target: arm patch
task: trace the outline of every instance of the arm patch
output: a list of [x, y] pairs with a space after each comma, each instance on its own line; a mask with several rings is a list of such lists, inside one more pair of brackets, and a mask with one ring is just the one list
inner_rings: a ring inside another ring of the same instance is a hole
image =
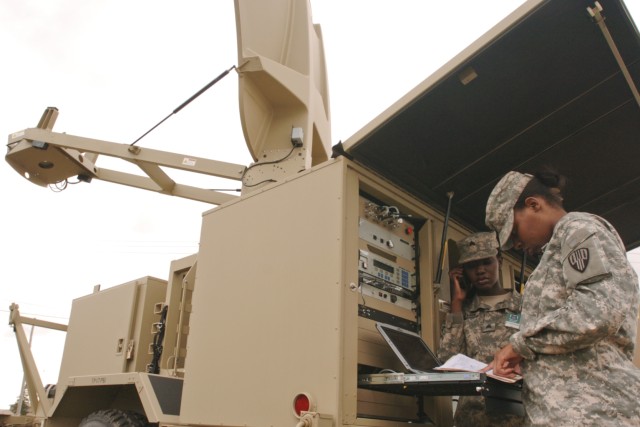
[[575, 285], [582, 283], [587, 283], [594, 282], [608, 275], [609, 271], [606, 267], [606, 260], [602, 260], [605, 255], [595, 234], [584, 229], [581, 229], [572, 234], [565, 242], [565, 246], [562, 251], [563, 253], [563, 258], [562, 262], [564, 275], [570, 284]]

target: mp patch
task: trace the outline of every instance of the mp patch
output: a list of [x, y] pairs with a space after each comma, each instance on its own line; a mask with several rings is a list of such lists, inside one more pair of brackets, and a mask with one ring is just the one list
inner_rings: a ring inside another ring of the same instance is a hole
[[585, 271], [588, 265], [589, 261], [589, 248], [578, 248], [570, 253], [568, 256], [568, 261], [572, 268], [581, 273]]

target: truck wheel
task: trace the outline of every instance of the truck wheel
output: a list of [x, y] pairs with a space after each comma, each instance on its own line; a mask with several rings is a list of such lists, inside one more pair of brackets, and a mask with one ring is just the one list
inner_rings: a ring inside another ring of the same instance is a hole
[[144, 415], [131, 411], [126, 411], [115, 409], [110, 409], [106, 410], [101, 410], [91, 413], [80, 422], [79, 427], [145, 427], [149, 425], [148, 421]]

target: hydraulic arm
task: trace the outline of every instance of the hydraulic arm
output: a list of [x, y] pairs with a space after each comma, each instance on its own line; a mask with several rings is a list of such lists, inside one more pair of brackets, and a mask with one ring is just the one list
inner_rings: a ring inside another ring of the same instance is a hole
[[[168, 175], [163, 168], [193, 172], [206, 175], [236, 180], [240, 180], [245, 169], [244, 165], [229, 163], [124, 144], [81, 137], [51, 131], [59, 111], [53, 107], [47, 107], [37, 127], [23, 130], [10, 135], [7, 147], [6, 161], [20, 174], [30, 181], [40, 186], [55, 185], [75, 176], [81, 181], [89, 182], [93, 179], [98, 179], [198, 201], [214, 204], [221, 204], [237, 197], [223, 192], [178, 183]], [[145, 175], [139, 175], [98, 167], [95, 162], [100, 154], [135, 164]]]

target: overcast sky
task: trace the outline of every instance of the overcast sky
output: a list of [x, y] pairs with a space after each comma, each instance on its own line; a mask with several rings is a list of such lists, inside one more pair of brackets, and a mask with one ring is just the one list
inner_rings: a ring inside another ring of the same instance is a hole
[[[54, 131], [122, 143], [134, 141], [212, 79], [237, 62], [235, 20], [232, 0], [93, 0], [5, 0], [0, 3], [0, 54], [3, 59], [0, 113], [0, 135], [6, 135], [28, 127], [35, 127], [45, 107], [56, 106], [60, 112]], [[109, 287], [148, 275], [167, 279], [170, 261], [197, 252], [201, 214], [212, 206], [102, 182], [71, 186], [61, 194], [30, 184], [2, 162], [3, 201], [0, 213], [3, 229], [0, 241], [0, 316], [7, 316], [10, 303], [19, 303], [23, 315], [67, 324], [72, 299], [91, 293], [94, 286]], [[332, 122], [332, 144], [345, 140], [522, 3], [514, 0], [455, 1], [393, 0], [311, 0], [314, 20], [322, 26], [328, 67]], [[251, 162], [242, 134], [237, 106], [237, 75], [231, 74], [140, 142], [140, 146], [243, 164]], [[13, 331], [5, 326], [0, 336], [3, 367], [0, 377], [0, 408], [7, 408], [18, 396], [22, 373]], [[44, 383], [56, 383], [64, 333], [37, 329], [32, 344]], [[640, 0], [627, 1], [631, 14], [640, 20]], [[216, 181], [214, 187], [237, 188], [237, 184]], [[632, 253], [630, 258], [640, 267], [640, 253]]]

